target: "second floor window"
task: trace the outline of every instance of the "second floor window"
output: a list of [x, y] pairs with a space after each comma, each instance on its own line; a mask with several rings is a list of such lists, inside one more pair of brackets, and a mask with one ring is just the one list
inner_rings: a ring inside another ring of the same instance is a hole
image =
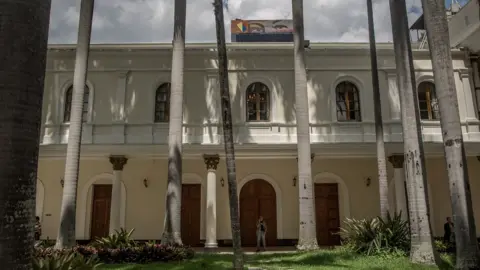
[[420, 114], [421, 120], [439, 120], [440, 118], [438, 104], [438, 100], [436, 95], [435, 86], [433, 82], [426, 81], [419, 84], [418, 89], [418, 97]]
[[[69, 123], [71, 120], [72, 101], [73, 95], [73, 85], [66, 90], [65, 96], [64, 117], [64, 123]], [[87, 122], [88, 118], [89, 106], [89, 95], [90, 95], [88, 86], [85, 85], [84, 95], [83, 100], [83, 109], [82, 116], [83, 122]]]
[[164, 83], [158, 87], [155, 94], [155, 101], [154, 122], [157, 123], [168, 122], [169, 120], [170, 98], [170, 92], [171, 84], [169, 83]]
[[270, 110], [269, 94], [270, 92], [268, 88], [264, 83], [256, 82], [249, 85], [246, 91], [246, 121], [269, 121], [269, 108]]
[[348, 81], [340, 82], [336, 87], [336, 101], [337, 121], [361, 121], [361, 115], [359, 93], [358, 89], [356, 85]]

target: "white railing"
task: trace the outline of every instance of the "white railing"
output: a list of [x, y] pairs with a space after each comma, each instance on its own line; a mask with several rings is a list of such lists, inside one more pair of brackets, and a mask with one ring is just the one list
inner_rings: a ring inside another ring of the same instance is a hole
[[[102, 145], [119, 144], [142, 145], [155, 144], [168, 144], [168, 124], [154, 124], [147, 123], [143, 124], [84, 124], [82, 139], [82, 144], [95, 144]], [[375, 126], [373, 121], [366, 121], [362, 122], [320, 122], [310, 124], [311, 143], [337, 143], [360, 142], [375, 142]], [[287, 144], [296, 143], [296, 127], [294, 123], [237, 123], [233, 126], [235, 143], [242, 144]], [[184, 124], [183, 130], [184, 144], [193, 144], [206, 145], [219, 144], [223, 141], [221, 124], [216, 123], [207, 123], [203, 124]], [[64, 144], [68, 142], [69, 125], [60, 125], [46, 125], [42, 127], [41, 145]], [[440, 123], [436, 121], [427, 121], [422, 124], [423, 135], [426, 142], [442, 142]], [[400, 121], [386, 121], [384, 125], [385, 141], [390, 142], [402, 142], [402, 129]], [[479, 122], [476, 120], [462, 123], [465, 141], [480, 141]]]

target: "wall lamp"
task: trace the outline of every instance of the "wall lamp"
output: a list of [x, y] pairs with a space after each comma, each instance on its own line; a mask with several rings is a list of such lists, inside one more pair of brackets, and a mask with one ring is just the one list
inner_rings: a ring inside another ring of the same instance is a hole
[[292, 185], [295, 187], [297, 183], [297, 178], [295, 177], [293, 177], [292, 181]]
[[147, 178], [146, 178], [144, 179], [143, 180], [143, 185], [146, 187], [144, 188], [148, 188], [149, 184], [149, 182]]
[[61, 187], [63, 188], [64, 186], [65, 181], [64, 180], [62, 177], [60, 180]]
[[371, 178], [369, 177], [368, 176], [365, 180], [365, 184], [368, 188], [371, 184]]
[[222, 177], [220, 181], [221, 186], [224, 187], [225, 181], [223, 177]]

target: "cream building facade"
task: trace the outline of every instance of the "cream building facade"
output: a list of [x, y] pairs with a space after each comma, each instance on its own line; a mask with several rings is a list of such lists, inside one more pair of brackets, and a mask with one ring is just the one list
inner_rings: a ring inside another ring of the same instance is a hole
[[[170, 78], [171, 44], [111, 44], [107, 45], [92, 45], [87, 79], [88, 93], [85, 97], [85, 105], [78, 192], [76, 234], [78, 240], [87, 240], [118, 228], [135, 229], [133, 238], [143, 240], [160, 239], [163, 229], [167, 171], [168, 89]], [[294, 98], [293, 48], [291, 44], [229, 44], [229, 70], [236, 148], [238, 186], [243, 244], [254, 245], [255, 223], [260, 214], [266, 218], [269, 229], [267, 240], [269, 245], [292, 245], [298, 237], [298, 201], [296, 136]], [[330, 233], [336, 231], [345, 217], [364, 218], [379, 215], [379, 198], [377, 175], [372, 87], [368, 44], [313, 44], [307, 51], [308, 85], [312, 158], [312, 174], [315, 187], [318, 238], [321, 245], [336, 245], [339, 240]], [[220, 107], [215, 44], [188, 44], [186, 50], [185, 66], [182, 234], [187, 244], [211, 247], [228, 244], [231, 238], [226, 174], [220, 117]], [[37, 215], [41, 217], [44, 238], [55, 238], [58, 229], [68, 130], [69, 98], [73, 75], [75, 47], [70, 45], [56, 45], [49, 48], [43, 107], [40, 154], [38, 176]], [[432, 226], [435, 236], [442, 236], [445, 217], [452, 215], [431, 63], [428, 50], [413, 50], [416, 80], [418, 85], [424, 143], [426, 152]], [[396, 83], [395, 62], [392, 44], [378, 44], [379, 73], [386, 145], [389, 158], [390, 208], [406, 212], [399, 95]], [[453, 50], [452, 55], [462, 128], [466, 145], [475, 218], [480, 221], [480, 166], [477, 156], [480, 152], [480, 133], [470, 61], [463, 51]]]

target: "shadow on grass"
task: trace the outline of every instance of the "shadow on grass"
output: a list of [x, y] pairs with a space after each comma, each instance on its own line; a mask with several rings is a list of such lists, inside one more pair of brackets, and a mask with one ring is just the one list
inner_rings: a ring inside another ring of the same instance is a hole
[[246, 261], [249, 265], [255, 266], [260, 265], [276, 265], [284, 267], [303, 266], [309, 267], [316, 266], [322, 266], [341, 267], [345, 269], [350, 267], [341, 261], [353, 260], [356, 256], [354, 254], [336, 251], [327, 251], [323, 250], [316, 252], [300, 252], [294, 253], [272, 254], [258, 254], [247, 256]]
[[[414, 270], [437, 269], [447, 270], [452, 269], [453, 261], [452, 257], [446, 256], [442, 256], [441, 264], [438, 268], [411, 264], [407, 258], [388, 258], [361, 256], [347, 252], [337, 251], [323, 251], [313, 252], [303, 252], [272, 254], [261, 254], [245, 255], [245, 263], [247, 267], [258, 267], [264, 269], [331, 269], [364, 269], [373, 270], [396, 269], [410, 269]], [[104, 265], [99, 269], [138, 270], [142, 269], [183, 270], [221, 270], [232, 269], [233, 254], [201, 254], [189, 261], [140, 265]]]

